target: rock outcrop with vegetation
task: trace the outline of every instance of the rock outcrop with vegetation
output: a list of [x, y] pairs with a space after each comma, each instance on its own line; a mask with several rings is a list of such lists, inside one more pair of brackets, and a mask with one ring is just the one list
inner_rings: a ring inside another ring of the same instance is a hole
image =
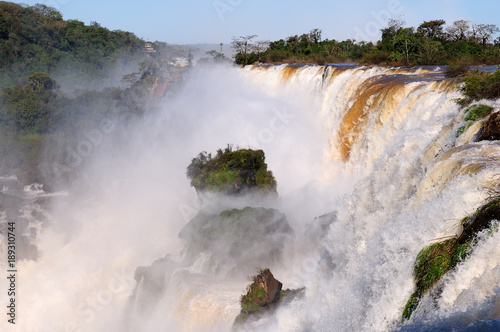
[[271, 171], [268, 171], [264, 152], [260, 150], [241, 149], [233, 150], [230, 145], [223, 150], [219, 149], [216, 156], [213, 159], [210, 153], [203, 152], [193, 159], [187, 170], [187, 176], [191, 180], [191, 184], [198, 192], [209, 191], [220, 193], [228, 195], [253, 193], [276, 194], [276, 181]]
[[249, 313], [257, 311], [261, 308], [274, 303], [279, 300], [283, 284], [275, 278], [269, 269], [265, 269], [258, 272], [259, 274], [253, 277], [253, 283], [249, 286], [246, 294], [242, 296], [241, 301], [242, 312]]
[[240, 314], [237, 316], [233, 325], [233, 330], [238, 330], [244, 327], [247, 322], [257, 320], [265, 314], [272, 314], [278, 305], [279, 306], [291, 302], [294, 298], [303, 296], [304, 288], [293, 290], [288, 289], [282, 290], [283, 284], [274, 277], [269, 268], [258, 270], [258, 274], [251, 277], [252, 282], [248, 287], [246, 293], [242, 295], [240, 300], [241, 310]]

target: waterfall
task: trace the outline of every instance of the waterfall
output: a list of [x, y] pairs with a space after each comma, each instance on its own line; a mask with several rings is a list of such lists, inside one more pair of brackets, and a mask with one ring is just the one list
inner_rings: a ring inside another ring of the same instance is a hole
[[[474, 125], [457, 138], [457, 130], [464, 122], [464, 111], [454, 100], [460, 96], [457, 83], [444, 77], [438, 68], [396, 68], [373, 66], [272, 65], [240, 68], [224, 66], [201, 67], [192, 71], [183, 86], [165, 100], [162, 108], [128, 129], [127, 142], [116, 142], [111, 136], [87, 159], [82, 178], [89, 188], [74, 194], [56, 196], [50, 209], [50, 221], [45, 223], [36, 240], [39, 253], [38, 261], [19, 261], [19, 319], [16, 327], [1, 324], [4, 331], [229, 331], [239, 309], [239, 300], [249, 282], [245, 276], [237, 276], [214, 264], [208, 251], [186, 264], [178, 234], [203, 206], [184, 175], [188, 163], [201, 151], [213, 152], [231, 142], [243, 148], [262, 149], [278, 183], [279, 203], [266, 203], [284, 213], [295, 232], [295, 244], [280, 266], [269, 266], [285, 288], [306, 287], [305, 296], [281, 308], [271, 316], [249, 325], [251, 331], [373, 331], [414, 330], [487, 323], [494, 327], [499, 316], [499, 234], [481, 237], [472, 255], [446, 276], [440, 298], [425, 297], [411, 321], [401, 324], [401, 313], [414, 288], [411, 271], [417, 254], [425, 245], [460, 232], [459, 221], [480, 206], [488, 196], [483, 188], [490, 186], [500, 169], [500, 165], [493, 157], [500, 153], [500, 144], [473, 141], [479, 125]], [[139, 308], [148, 300], [143, 279], [135, 271], [138, 266], [159, 266], [158, 294], [146, 311]], [[325, 232], [320, 230], [316, 217], [334, 212]], [[498, 110], [500, 101], [480, 101]], [[35, 186], [29, 197], [44, 194]], [[0, 289], [7, 289], [7, 280], [1, 280]], [[237, 201], [238, 208], [244, 208], [246, 201]], [[129, 300], [135, 291], [137, 302]], [[4, 254], [0, 264], [5, 271]]]
[[[297, 302], [294, 307], [283, 311], [283, 319], [275, 318], [274, 327], [295, 330], [295, 326], [307, 326], [314, 331], [385, 331], [397, 328], [403, 308], [412, 291], [412, 269], [414, 260], [420, 249], [436, 240], [456, 234], [459, 230], [459, 221], [465, 216], [472, 213], [485, 199], [483, 187], [487, 187], [498, 172], [498, 163], [491, 159], [500, 151], [497, 142], [472, 142], [472, 135], [480, 128], [470, 129], [467, 140], [455, 136], [464, 114], [453, 100], [460, 96], [456, 84], [432, 70], [371, 67], [342, 68], [309, 66], [301, 67], [280, 66], [267, 69], [252, 68], [260, 78], [280, 85], [285, 89], [293, 89], [297, 86], [317, 96], [318, 115], [328, 136], [328, 143], [324, 149], [324, 159], [343, 161], [338, 174], [357, 174], [357, 179], [352, 191], [337, 208], [339, 220], [332, 224], [323, 245], [334, 267], [322, 264], [325, 258], [319, 258], [316, 274], [309, 282], [306, 304]], [[500, 280], [491, 277], [499, 261], [493, 253], [497, 247], [494, 238], [489, 238], [478, 247], [487, 246], [492, 250], [480, 258], [474, 255], [449, 276], [438, 307], [430, 303], [428, 309], [436, 319], [456, 315], [457, 307], [464, 311], [474, 308], [496, 296], [495, 288]], [[464, 326], [476, 320], [499, 317], [476, 313], [469, 315]], [[494, 305], [482, 311], [498, 311]], [[498, 107], [498, 103], [482, 101], [489, 105]], [[468, 271], [460, 273], [469, 264]]]

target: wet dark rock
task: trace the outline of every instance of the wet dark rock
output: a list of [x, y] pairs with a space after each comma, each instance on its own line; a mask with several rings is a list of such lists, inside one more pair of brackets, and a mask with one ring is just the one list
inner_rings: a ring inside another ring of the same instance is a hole
[[492, 200], [478, 209], [473, 215], [467, 217], [462, 220], [462, 224], [463, 230], [458, 239], [458, 244], [463, 244], [469, 241], [475, 237], [479, 232], [490, 227], [492, 222], [495, 220], [500, 220], [500, 197]]
[[479, 138], [479, 141], [486, 140], [500, 140], [500, 112], [496, 112], [491, 114], [488, 119], [483, 126], [482, 132]]
[[237, 316], [233, 325], [233, 330], [237, 330], [242, 329], [247, 323], [255, 322], [268, 315], [272, 315], [275, 311], [277, 307], [288, 304], [294, 299], [303, 296], [305, 289], [287, 290], [282, 290], [282, 283], [275, 278], [269, 269], [261, 269], [258, 274], [252, 277], [252, 283], [248, 286], [246, 294], [242, 295], [240, 302], [241, 308], [241, 313]]
[[243, 312], [248, 313], [256, 311], [260, 308], [276, 302], [279, 300], [282, 287], [282, 283], [275, 279], [273, 275], [269, 269], [264, 269], [257, 275], [253, 277], [253, 283], [249, 287], [247, 294], [242, 297], [241, 302]]

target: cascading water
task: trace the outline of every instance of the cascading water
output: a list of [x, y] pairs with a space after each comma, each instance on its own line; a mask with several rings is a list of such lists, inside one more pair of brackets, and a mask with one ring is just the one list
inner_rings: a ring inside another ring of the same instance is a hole
[[[460, 96], [456, 84], [434, 69], [401, 69], [380, 67], [282, 66], [235, 68], [222, 66], [195, 69], [180, 90], [165, 100], [162, 110], [148, 115], [142, 122], [129, 127], [124, 143], [109, 137], [85, 161], [79, 188], [87, 189], [54, 198], [48, 219], [37, 234], [38, 260], [18, 262], [19, 277], [18, 320], [15, 327], [2, 323], [2, 331], [228, 331], [239, 311], [239, 299], [249, 280], [224, 268], [224, 259], [214, 260], [207, 251], [187, 263], [182, 251], [183, 244], [177, 237], [183, 226], [202, 208], [185, 175], [186, 166], [201, 150], [213, 151], [229, 143], [266, 151], [266, 160], [278, 183], [279, 201], [266, 204], [285, 213], [296, 235], [292, 250], [279, 266], [269, 266], [277, 278], [290, 288], [306, 287], [305, 297], [293, 301], [269, 317], [250, 324], [250, 331], [377, 331], [433, 329], [448, 326], [496, 327], [500, 309], [498, 297], [499, 276], [498, 233], [481, 238], [473, 254], [446, 276], [441, 296], [436, 300], [425, 298], [411, 320], [401, 325], [401, 311], [413, 291], [412, 266], [418, 251], [434, 240], [458, 233], [459, 220], [479, 207], [486, 196], [484, 189], [499, 171], [500, 165], [491, 158], [500, 152], [497, 142], [473, 142], [474, 126], [457, 139], [456, 135], [464, 114], [453, 100]], [[133, 280], [135, 268], [156, 262], [160, 282], [155, 297], [142, 287], [145, 280]], [[333, 211], [326, 232], [320, 231], [314, 218]], [[498, 109], [499, 102], [483, 101]], [[7, 289], [6, 280], [0, 281], [0, 288]], [[235, 202], [241, 209], [249, 202]], [[37, 214], [28, 217], [36, 224]]]

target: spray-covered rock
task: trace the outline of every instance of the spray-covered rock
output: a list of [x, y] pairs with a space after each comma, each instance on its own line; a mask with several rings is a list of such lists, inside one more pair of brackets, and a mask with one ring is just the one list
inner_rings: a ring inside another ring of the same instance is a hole
[[171, 275], [175, 268], [177, 268], [179, 264], [172, 260], [167, 254], [167, 257], [161, 258], [152, 263], [150, 266], [139, 266], [135, 271], [134, 278], [137, 283], [131, 298], [131, 303], [141, 312], [152, 310], [156, 305], [164, 293]]
[[216, 213], [203, 210], [182, 229], [179, 236], [186, 241], [185, 252], [188, 258], [193, 260], [203, 253], [211, 255], [210, 266], [216, 270], [222, 265], [234, 272], [246, 274], [263, 265], [273, 266], [280, 263], [294, 240], [294, 233], [287, 220], [285, 215], [277, 210], [258, 207], [246, 207], [242, 209], [232, 209]]

